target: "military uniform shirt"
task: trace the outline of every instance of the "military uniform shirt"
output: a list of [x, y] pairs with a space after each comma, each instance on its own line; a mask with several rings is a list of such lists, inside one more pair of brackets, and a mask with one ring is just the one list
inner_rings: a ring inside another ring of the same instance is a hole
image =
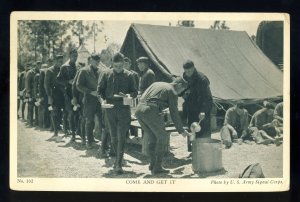
[[142, 94], [141, 99], [140, 97], [141, 102], [149, 103], [153, 103], [157, 105], [160, 111], [165, 110], [163, 109], [169, 108], [170, 113], [172, 120], [173, 121], [178, 132], [181, 133], [185, 130], [183, 130], [183, 125], [179, 116], [178, 109], [178, 96], [177, 96], [173, 86], [171, 84], [164, 82], [155, 82]]
[[139, 91], [142, 93], [153, 83], [155, 82], [155, 76], [154, 72], [150, 69], [148, 67], [148, 69], [143, 72], [142, 72], [139, 83]]
[[115, 94], [119, 94], [121, 92], [125, 94], [130, 94], [132, 98], [137, 96], [137, 88], [136, 86], [133, 78], [131, 72], [125, 69], [120, 73], [115, 72], [115, 70], [111, 69], [107, 69], [109, 70], [104, 71], [99, 78], [97, 90], [99, 95], [104, 99], [107, 100], [108, 103], [118, 105], [122, 105], [123, 103], [123, 99], [121, 98], [115, 98], [114, 96]]

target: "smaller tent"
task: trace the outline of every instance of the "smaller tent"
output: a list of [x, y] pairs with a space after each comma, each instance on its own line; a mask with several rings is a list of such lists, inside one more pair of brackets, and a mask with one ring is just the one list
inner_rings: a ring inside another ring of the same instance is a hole
[[87, 66], [88, 62], [88, 58], [90, 55], [89, 51], [87, 50], [83, 44], [78, 48], [77, 52], [78, 50], [78, 54], [77, 63], [82, 62], [80, 63], [85, 63]]

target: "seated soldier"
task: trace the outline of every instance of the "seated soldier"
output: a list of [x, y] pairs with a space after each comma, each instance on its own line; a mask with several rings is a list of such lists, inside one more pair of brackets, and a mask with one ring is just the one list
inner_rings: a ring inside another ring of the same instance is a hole
[[279, 130], [274, 126], [273, 122], [274, 106], [270, 103], [266, 101], [264, 103], [264, 108], [261, 109], [254, 113], [254, 114], [250, 122], [249, 129], [249, 131], [252, 137], [257, 144], [264, 144], [275, 143], [276, 145], [280, 145], [279, 134]]
[[277, 104], [274, 111], [273, 118], [274, 118], [273, 123], [279, 130], [281, 134], [283, 131], [283, 102], [281, 102]]
[[246, 136], [248, 125], [249, 125], [248, 120], [248, 113], [246, 109], [244, 109], [244, 104], [241, 100], [232, 107], [227, 110], [225, 116], [224, 125], [222, 128], [220, 133], [223, 144], [227, 147], [225, 148], [230, 148], [232, 145], [233, 139], [237, 139]]

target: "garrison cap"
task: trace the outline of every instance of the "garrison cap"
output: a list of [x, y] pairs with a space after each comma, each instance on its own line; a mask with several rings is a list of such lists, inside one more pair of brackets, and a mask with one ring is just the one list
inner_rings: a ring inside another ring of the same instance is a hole
[[93, 53], [90, 57], [95, 60], [100, 60], [100, 55], [96, 53]]
[[183, 68], [185, 69], [189, 69], [193, 67], [194, 67], [194, 62], [191, 60], [186, 60], [183, 64]]
[[127, 57], [125, 57], [124, 59], [124, 63], [125, 62], [131, 63], [131, 60]]
[[138, 63], [148, 63], [149, 62], [149, 58], [147, 57], [142, 56], [144, 57], [140, 57], [135, 61]]
[[242, 109], [246, 106], [245, 105], [244, 101], [240, 100], [238, 100], [235, 104], [238, 108]]
[[43, 64], [42, 63], [41, 68], [47, 68], [49, 66], [47, 64]]
[[83, 67], [84, 65], [85, 67], [85, 63], [83, 62], [78, 62], [79, 65]]
[[63, 55], [59, 54], [58, 54], [54, 57], [57, 59], [63, 59]]
[[274, 107], [270, 102], [266, 101], [264, 101], [263, 104], [265, 108], [270, 109], [274, 109]]

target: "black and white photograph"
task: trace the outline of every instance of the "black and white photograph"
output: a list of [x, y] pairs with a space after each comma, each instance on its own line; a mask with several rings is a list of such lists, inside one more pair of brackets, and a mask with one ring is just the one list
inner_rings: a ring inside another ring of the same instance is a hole
[[17, 190], [80, 191], [180, 191], [186, 192], [217, 191], [284, 191], [289, 189], [289, 146], [290, 142], [289, 117], [289, 20], [288, 14], [198, 13], [147, 13], [13, 12], [11, 18], [11, 59], [10, 67], [12, 86], [10, 92], [10, 187]]

